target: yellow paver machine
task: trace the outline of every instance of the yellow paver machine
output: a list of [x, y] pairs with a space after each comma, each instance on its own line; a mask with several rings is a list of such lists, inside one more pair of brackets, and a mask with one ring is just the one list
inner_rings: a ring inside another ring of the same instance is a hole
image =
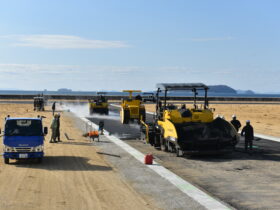
[[146, 113], [144, 104], [142, 102], [142, 97], [139, 95], [133, 97], [133, 93], [142, 92], [139, 90], [123, 90], [123, 92], [125, 92], [129, 93], [129, 98], [127, 99], [123, 99], [121, 104], [120, 115], [121, 121], [123, 124], [127, 124], [132, 121], [136, 120], [139, 124], [141, 119], [144, 123], [146, 119]]
[[[141, 122], [141, 128], [142, 138], [155, 147], [162, 150], [172, 152], [176, 152], [177, 156], [181, 156], [184, 154], [207, 154], [224, 152], [228, 152], [232, 151], [239, 140], [239, 136], [233, 126], [228, 122], [220, 118], [213, 118], [213, 109], [209, 109], [208, 102], [207, 92], [209, 88], [205, 85], [201, 83], [164, 83], [157, 85], [156, 104], [156, 112], [154, 116], [153, 121], [149, 123]], [[193, 99], [193, 105], [182, 104], [181, 108], [171, 103], [167, 103], [168, 98], [166, 94], [170, 91], [190, 91], [194, 94]], [[199, 107], [197, 101], [198, 99], [197, 94], [203, 94], [203, 97], [198, 97], [203, 100]]]

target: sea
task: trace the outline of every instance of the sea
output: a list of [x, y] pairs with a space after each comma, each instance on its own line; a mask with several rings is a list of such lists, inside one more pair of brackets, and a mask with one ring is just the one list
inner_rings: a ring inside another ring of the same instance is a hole
[[[47, 90], [43, 91], [20, 90], [0, 90], [0, 95], [36, 95], [40, 94], [49, 95], [68, 95], [81, 96], [79, 95], [88, 96], [95, 96], [97, 95], [97, 91], [45, 91]], [[259, 98], [280, 98], [280, 94], [257, 94], [259, 93], [251, 94], [246, 94], [230, 93], [210, 92], [209, 91], [208, 96], [219, 97], [245, 97], [252, 98], [250, 97]], [[168, 96], [193, 96], [192, 92], [170, 92], [169, 91]], [[120, 92], [114, 91], [109, 91], [105, 93], [107, 94], [105, 95], [112, 96], [125, 96], [129, 94], [127, 93]], [[204, 93], [199, 93], [198, 96], [204, 96]], [[135, 93], [134, 95], [138, 94], [139, 93]], [[151, 91], [150, 93], [155, 93]]]

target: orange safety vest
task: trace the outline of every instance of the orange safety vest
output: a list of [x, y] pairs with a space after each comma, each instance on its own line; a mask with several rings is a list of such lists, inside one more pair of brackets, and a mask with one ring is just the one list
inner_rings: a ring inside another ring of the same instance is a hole
[[98, 131], [90, 131], [88, 134], [89, 137], [98, 137], [99, 135]]

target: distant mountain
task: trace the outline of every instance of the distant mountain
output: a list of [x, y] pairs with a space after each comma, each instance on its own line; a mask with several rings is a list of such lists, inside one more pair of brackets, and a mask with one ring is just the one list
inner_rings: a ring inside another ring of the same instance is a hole
[[251, 90], [237, 90], [237, 94], [242, 94], [251, 95], [255, 94], [255, 92]]
[[224, 93], [237, 94], [237, 91], [234, 89], [226, 85], [211, 85], [213, 86], [209, 86], [209, 92], [216, 93]]
[[72, 92], [72, 90], [70, 89], [65, 88], [61, 88], [56, 91], [58, 92]]

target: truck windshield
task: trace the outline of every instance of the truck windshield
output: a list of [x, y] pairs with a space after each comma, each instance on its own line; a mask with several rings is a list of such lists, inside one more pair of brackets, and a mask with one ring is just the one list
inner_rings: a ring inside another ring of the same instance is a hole
[[7, 120], [5, 126], [5, 135], [8, 136], [38, 136], [43, 135], [42, 128], [42, 124], [40, 120], [31, 120], [21, 119], [19, 120]]

